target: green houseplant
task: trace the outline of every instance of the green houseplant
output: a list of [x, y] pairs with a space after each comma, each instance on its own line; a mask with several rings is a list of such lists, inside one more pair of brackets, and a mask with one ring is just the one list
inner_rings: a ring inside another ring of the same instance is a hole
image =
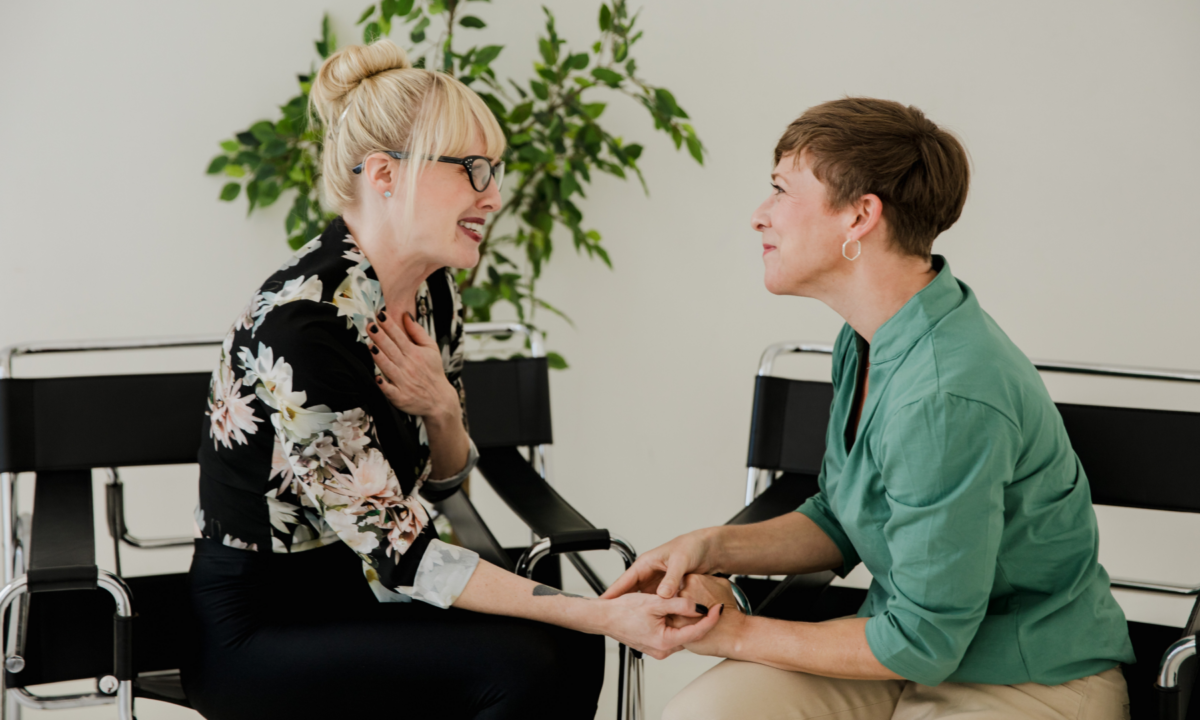
[[[583, 197], [595, 171], [626, 179], [633, 173], [648, 192], [638, 164], [644, 147], [611, 134], [599, 122], [607, 106], [597, 95], [624, 97], [643, 106], [653, 120], [654, 128], [670, 136], [677, 150], [685, 146], [697, 163], [703, 164], [705, 149], [672, 93], [641, 78], [630, 50], [643, 37], [623, 0], [602, 1], [598, 10], [599, 37], [588, 47], [574, 51], [558, 33], [552, 12], [544, 7], [545, 23], [532, 76], [524, 80], [500, 79], [491, 66], [505, 47], [493, 44], [463, 46], [461, 31], [484, 31], [487, 23], [466, 11], [471, 3], [490, 0], [385, 0], [367, 8], [358, 19], [364, 44], [403, 28], [414, 64], [452, 74], [478, 92], [495, 115], [508, 138], [508, 170], [512, 177], [505, 189], [505, 206], [486, 225], [479, 266], [457, 275], [469, 321], [490, 321], [496, 303], [509, 303], [521, 322], [531, 322], [538, 308], [567, 316], [536, 293], [537, 282], [552, 255], [556, 230], [567, 233], [577, 251], [613, 266], [597, 230], [586, 226], [575, 196]], [[212, 159], [207, 172], [228, 177], [219, 198], [233, 202], [245, 191], [249, 212], [272, 205], [287, 194], [292, 202], [284, 223], [289, 245], [295, 249], [321, 232], [333, 215], [323, 208], [318, 194], [322, 129], [307, 111], [311, 74], [299, 76], [299, 93], [281, 106], [278, 120], [262, 120], [220, 144], [223, 152]], [[336, 51], [336, 39], [326, 14], [315, 46], [322, 60]], [[551, 366], [566, 367], [564, 359], [551, 352]]]

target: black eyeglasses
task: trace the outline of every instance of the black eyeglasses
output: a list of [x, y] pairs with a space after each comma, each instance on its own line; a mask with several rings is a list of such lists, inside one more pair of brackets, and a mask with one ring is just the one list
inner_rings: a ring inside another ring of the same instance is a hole
[[[492, 165], [487, 157], [476, 155], [462, 158], [443, 156], [435, 158], [439, 162], [461, 165], [467, 170], [470, 183], [474, 190], [478, 192], [484, 192], [494, 177], [499, 191], [502, 186], [506, 165], [502, 162]], [[404, 160], [410, 158], [410, 153], [403, 151], [384, 151], [387, 155], [398, 160]], [[361, 174], [364, 166], [362, 163], [351, 169], [354, 174]], [[430, 160], [434, 160], [434, 156], [426, 156]]]

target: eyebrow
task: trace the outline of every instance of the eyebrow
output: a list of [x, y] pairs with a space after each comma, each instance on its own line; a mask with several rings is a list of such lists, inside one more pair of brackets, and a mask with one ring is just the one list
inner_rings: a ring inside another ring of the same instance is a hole
[[783, 177], [781, 173], [773, 172], [770, 177], [773, 182], [778, 182]]

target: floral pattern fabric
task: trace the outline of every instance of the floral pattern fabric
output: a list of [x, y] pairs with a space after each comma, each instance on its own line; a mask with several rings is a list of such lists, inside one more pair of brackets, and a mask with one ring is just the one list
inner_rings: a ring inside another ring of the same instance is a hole
[[[256, 293], [226, 337], [211, 382], [200, 453], [201, 479], [196, 519], [201, 535], [247, 551], [292, 553], [343, 541], [363, 559], [365, 577], [382, 601], [422, 600], [445, 608], [455, 601], [479, 561], [475, 553], [437, 541], [426, 504], [456, 492], [459, 482], [431, 482], [428, 438], [422, 419], [392, 408], [374, 381], [378, 371], [369, 353], [367, 328], [383, 308], [383, 295], [373, 269], [339, 217], [323, 234], [297, 251]], [[444, 369], [461, 400], [463, 308], [451, 270], [441, 269], [425, 280], [418, 293], [416, 319], [441, 347]]]

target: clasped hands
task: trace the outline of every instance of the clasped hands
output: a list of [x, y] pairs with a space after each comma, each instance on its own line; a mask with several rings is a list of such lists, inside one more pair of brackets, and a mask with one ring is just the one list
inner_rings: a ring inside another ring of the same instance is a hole
[[669, 615], [664, 620], [666, 627], [677, 631], [678, 645], [644, 651], [657, 659], [662, 659], [684, 648], [701, 655], [730, 656], [746, 616], [740, 611], [729, 581], [709, 574], [714, 571], [707, 562], [708, 549], [704, 534], [698, 532], [686, 534], [644, 554], [602, 595], [602, 600], [649, 594], [673, 602], [680, 598], [700, 606], [689, 612]]

